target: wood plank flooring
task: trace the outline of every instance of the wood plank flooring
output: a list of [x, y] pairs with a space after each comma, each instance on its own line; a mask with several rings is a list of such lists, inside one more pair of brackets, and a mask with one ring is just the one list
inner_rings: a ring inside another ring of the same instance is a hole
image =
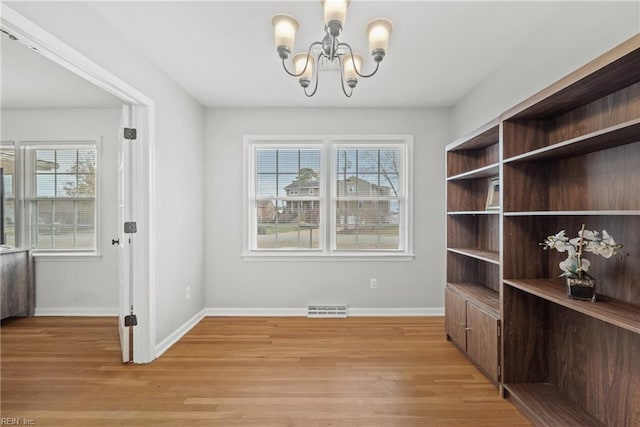
[[512, 404], [500, 398], [498, 392], [444, 336], [444, 318], [357, 318], [339, 319], [207, 317], [155, 362], [148, 365], [121, 365], [120, 360], [116, 318], [36, 318], [3, 320], [1, 330], [1, 416], [30, 420], [37, 426], [427, 426], [469, 425], [520, 426], [530, 425]]

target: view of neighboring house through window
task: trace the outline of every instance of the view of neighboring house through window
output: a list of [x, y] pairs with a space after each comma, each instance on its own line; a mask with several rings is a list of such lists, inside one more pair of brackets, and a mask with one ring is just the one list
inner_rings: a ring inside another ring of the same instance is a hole
[[72, 146], [51, 146], [28, 147], [25, 151], [25, 199], [29, 226], [27, 232], [31, 246], [38, 250], [61, 251], [95, 251], [97, 246], [96, 213], [96, 175], [97, 153], [95, 144]]
[[255, 188], [257, 230], [256, 249], [319, 249], [320, 201], [316, 195], [320, 187], [320, 148], [258, 148], [255, 152]]
[[4, 224], [4, 243], [9, 246], [16, 246], [16, 228], [15, 205], [15, 173], [16, 169], [15, 154], [15, 147], [11, 144], [7, 144], [3, 143], [0, 147], [0, 168], [2, 168], [4, 187], [4, 208], [2, 220]]
[[318, 138], [309, 137], [309, 142], [270, 142], [261, 138], [256, 141], [247, 140], [249, 172], [248, 196], [253, 204], [247, 227], [247, 252], [261, 255], [270, 251], [315, 252], [320, 255], [379, 254], [412, 255], [411, 241], [410, 184], [409, 153], [411, 149], [411, 137], [399, 137], [395, 139], [373, 140], [351, 138], [322, 139], [322, 143], [318, 143]]
[[359, 148], [338, 146], [336, 162], [336, 217], [335, 250], [398, 250], [400, 246], [399, 216], [404, 197], [401, 181], [402, 148]]

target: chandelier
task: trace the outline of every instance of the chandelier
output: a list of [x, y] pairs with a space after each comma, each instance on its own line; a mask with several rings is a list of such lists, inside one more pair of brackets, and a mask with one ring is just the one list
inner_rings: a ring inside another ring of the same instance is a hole
[[[346, 13], [350, 0], [321, 0], [324, 8], [325, 35], [322, 41], [313, 42], [309, 47], [306, 53], [299, 53], [293, 56], [292, 60], [294, 68], [293, 72], [288, 69], [286, 61], [292, 53], [296, 32], [299, 27], [298, 21], [289, 15], [281, 14], [277, 15], [272, 18], [275, 34], [275, 43], [278, 54], [282, 60], [283, 68], [289, 75], [297, 78], [307, 97], [311, 97], [316, 93], [318, 86], [318, 68], [322, 61], [335, 64], [340, 68], [342, 90], [346, 97], [351, 97], [358, 82], [358, 78], [367, 78], [376, 74], [388, 48], [389, 36], [392, 30], [392, 22], [387, 19], [379, 18], [371, 20], [366, 27], [368, 37], [370, 54], [375, 63], [375, 69], [369, 74], [361, 73], [363, 57], [353, 51], [350, 45], [338, 40], [346, 19]], [[314, 81], [313, 91], [309, 92], [312, 81]]]

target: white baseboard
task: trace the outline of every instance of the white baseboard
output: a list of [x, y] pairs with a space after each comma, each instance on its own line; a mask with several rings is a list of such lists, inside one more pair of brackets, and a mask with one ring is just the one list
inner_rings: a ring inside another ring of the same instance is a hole
[[[284, 317], [288, 316], [305, 317], [307, 314], [307, 308], [221, 308], [214, 307], [205, 309], [205, 316], [230, 316], [249, 317], [253, 316], [268, 317]], [[421, 307], [399, 308], [370, 308], [348, 307], [348, 316], [355, 317], [362, 317], [366, 316], [377, 317], [381, 317], [434, 316], [444, 316], [444, 307]]]
[[307, 312], [306, 306], [305, 308], [221, 308], [214, 307], [205, 309], [206, 316], [227, 316], [250, 317], [285, 317], [294, 316], [292, 317], [306, 316]]
[[348, 314], [351, 317], [364, 317], [368, 316], [373, 317], [427, 317], [444, 316], [444, 307], [418, 307], [396, 308], [371, 308], [349, 307]]
[[206, 309], [203, 309], [188, 320], [181, 326], [172, 333], [170, 335], [155, 346], [155, 358], [159, 357], [165, 352], [173, 345], [177, 342], [188, 332], [202, 320], [205, 316]]
[[118, 309], [114, 307], [112, 308], [66, 308], [62, 307], [48, 308], [41, 308], [35, 307], [34, 316], [41, 316], [80, 317], [118, 317]]

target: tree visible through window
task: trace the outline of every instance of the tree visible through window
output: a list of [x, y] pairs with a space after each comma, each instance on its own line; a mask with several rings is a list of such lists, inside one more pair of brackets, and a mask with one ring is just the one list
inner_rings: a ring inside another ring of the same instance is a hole
[[317, 195], [320, 188], [320, 149], [294, 149], [260, 148], [255, 151], [256, 160], [255, 186], [257, 232], [256, 245], [257, 249], [319, 249], [320, 201]]
[[27, 167], [28, 203], [31, 221], [30, 238], [32, 246], [37, 249], [48, 250], [95, 250], [97, 237], [96, 228], [96, 168], [97, 156], [95, 146], [88, 147], [40, 148], [27, 150]]
[[257, 136], [255, 141], [246, 137], [249, 169], [248, 199], [252, 204], [247, 225], [246, 255], [275, 255], [274, 251], [286, 251], [291, 254], [313, 251], [321, 255], [387, 256], [412, 255], [411, 220], [411, 164], [412, 136], [384, 137], [365, 139], [350, 136], [331, 138], [308, 137], [308, 144], [298, 137], [295, 141], [273, 142]]
[[364, 148], [338, 147], [336, 162], [336, 217], [335, 250], [398, 250], [401, 244], [399, 223], [400, 211], [404, 197], [401, 185], [401, 172], [402, 152], [400, 148], [387, 148], [377, 149], [369, 147]]

